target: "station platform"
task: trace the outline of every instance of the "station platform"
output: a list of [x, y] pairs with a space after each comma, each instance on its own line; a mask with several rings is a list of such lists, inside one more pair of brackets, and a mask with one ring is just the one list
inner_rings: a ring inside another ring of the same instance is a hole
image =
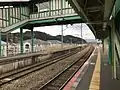
[[92, 54], [88, 60], [81, 68], [73, 77], [64, 88], [63, 90], [120, 90], [120, 81], [119, 77], [118, 79], [113, 79], [112, 76], [112, 66], [108, 64], [108, 54], [106, 50], [103, 54], [101, 47], [97, 46]]

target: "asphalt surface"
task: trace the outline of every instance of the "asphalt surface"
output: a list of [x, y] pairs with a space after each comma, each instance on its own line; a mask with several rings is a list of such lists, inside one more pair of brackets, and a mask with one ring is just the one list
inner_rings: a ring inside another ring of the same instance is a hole
[[97, 58], [97, 51], [95, 51], [95, 56], [94, 54], [91, 58], [91, 62], [87, 70], [79, 83], [76, 89], [77, 90], [89, 90], [89, 86], [92, 78], [92, 76], [94, 69]]

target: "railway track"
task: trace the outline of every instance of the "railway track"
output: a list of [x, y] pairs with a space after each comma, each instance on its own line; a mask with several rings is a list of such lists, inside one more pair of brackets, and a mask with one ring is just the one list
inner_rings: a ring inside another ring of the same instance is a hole
[[78, 60], [74, 62], [66, 68], [61, 72], [58, 74], [53, 78], [41, 87], [37, 86], [31, 89], [34, 90], [62, 90], [63, 88], [72, 77], [81, 67], [84, 63], [89, 57], [93, 51], [95, 49], [92, 47], [86, 52], [88, 53], [85, 53], [82, 57], [77, 59]]
[[20, 69], [7, 73], [4, 74], [0, 76], [0, 86], [12, 81], [24, 76], [31, 73], [39, 70], [50, 65], [55, 63], [66, 58], [71, 56], [72, 55], [77, 54], [75, 53], [79, 52], [79, 49], [75, 49], [77, 50], [74, 50], [70, 52], [63, 54], [65, 55], [60, 55], [51, 59], [47, 60], [46, 61], [41, 63], [42, 62], [38, 63], [34, 64], [35, 65], [28, 66], [24, 68]]

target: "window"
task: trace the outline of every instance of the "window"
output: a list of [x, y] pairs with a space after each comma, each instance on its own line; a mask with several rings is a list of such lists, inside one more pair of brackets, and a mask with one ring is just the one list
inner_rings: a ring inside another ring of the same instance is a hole
[[26, 44], [25, 47], [27, 49], [29, 49], [30, 45], [29, 47], [29, 44]]

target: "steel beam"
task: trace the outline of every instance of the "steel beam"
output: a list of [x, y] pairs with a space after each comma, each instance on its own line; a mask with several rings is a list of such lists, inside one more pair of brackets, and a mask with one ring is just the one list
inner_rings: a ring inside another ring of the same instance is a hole
[[117, 0], [105, 0], [105, 4], [104, 13], [104, 21], [108, 21], [112, 13], [114, 5], [115, 5], [115, 1]]

